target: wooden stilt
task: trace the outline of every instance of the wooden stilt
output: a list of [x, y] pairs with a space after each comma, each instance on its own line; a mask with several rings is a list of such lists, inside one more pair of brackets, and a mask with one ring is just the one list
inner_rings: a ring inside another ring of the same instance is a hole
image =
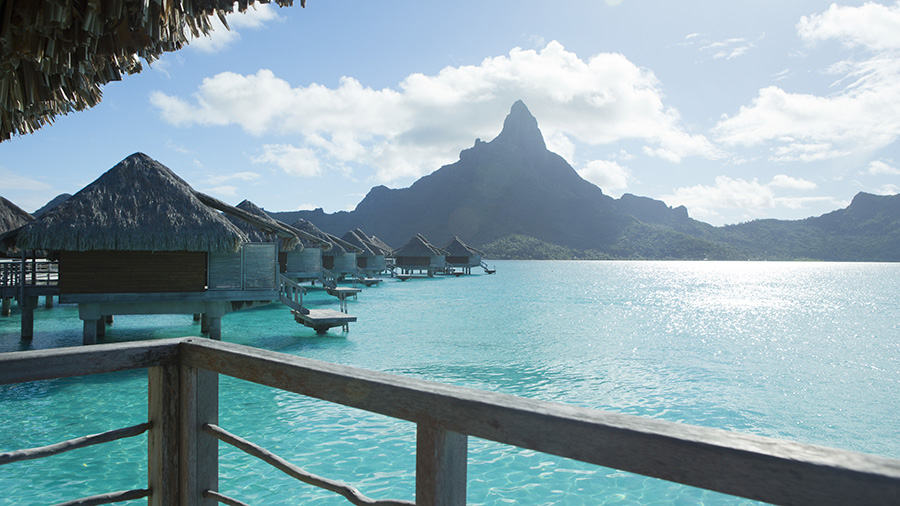
[[53, 301], [53, 296], [48, 294], [45, 298], [45, 306], [43, 306], [47, 309], [52, 309], [54, 304]]
[[215, 340], [221, 340], [222, 323], [222, 317], [208, 317], [209, 333], [209, 338]]
[[83, 322], [83, 344], [86, 345], [96, 344], [97, 340], [97, 336], [98, 322], [100, 320], [94, 319], [85, 319]]
[[114, 319], [113, 315], [106, 315], [105, 318], [105, 323], [108, 325], [112, 325], [114, 320]]
[[22, 298], [20, 305], [22, 310], [21, 323], [21, 339], [32, 339], [34, 331], [33, 329], [34, 323], [34, 310], [38, 303], [38, 297], [34, 296], [27, 296]]
[[105, 336], [106, 327], [105, 322], [105, 318], [106, 317], [102, 316], [96, 320], [96, 333], [97, 337], [101, 337]]
[[11, 315], [11, 298], [2, 298], [2, 307], [0, 307], [0, 316], [7, 317]]
[[202, 313], [204, 314], [201, 314], [201, 334], [205, 334], [209, 333], [209, 318], [206, 313]]

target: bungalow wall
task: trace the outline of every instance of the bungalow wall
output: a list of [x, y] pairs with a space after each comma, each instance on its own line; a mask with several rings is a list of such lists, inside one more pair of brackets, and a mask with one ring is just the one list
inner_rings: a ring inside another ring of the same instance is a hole
[[286, 253], [284, 272], [289, 273], [307, 273], [316, 274], [321, 273], [323, 265], [322, 248], [314, 247], [307, 247], [300, 251], [290, 251]]
[[479, 266], [482, 259], [480, 255], [474, 255], [470, 256], [446, 256], [446, 262], [451, 265], [456, 266]]
[[61, 294], [196, 292], [205, 291], [207, 276], [207, 252], [108, 251], [104, 250], [79, 252], [75, 251], [61, 251], [59, 255], [59, 285]]
[[273, 290], [277, 288], [277, 256], [276, 243], [249, 243], [243, 245], [241, 251], [235, 252], [209, 252], [209, 290]]
[[362, 270], [369, 272], [381, 272], [386, 270], [386, 261], [384, 255], [375, 255], [371, 256], [357, 256], [357, 267]]
[[356, 253], [345, 253], [341, 255], [327, 255], [323, 256], [323, 267], [336, 273], [352, 273], [357, 271], [356, 260], [357, 256]]

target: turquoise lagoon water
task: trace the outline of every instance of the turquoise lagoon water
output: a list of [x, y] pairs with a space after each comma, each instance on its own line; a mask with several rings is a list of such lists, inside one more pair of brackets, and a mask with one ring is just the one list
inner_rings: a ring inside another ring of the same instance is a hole
[[[399, 281], [388, 278], [381, 286], [365, 289], [349, 308], [359, 319], [347, 334], [334, 330], [324, 337], [294, 323], [285, 307], [276, 304], [224, 317], [223, 340], [307, 357], [413, 377], [606, 410], [823, 445], [900, 458], [900, 264], [657, 262], [496, 262], [498, 274]], [[414, 499], [414, 425], [227, 378], [221, 378], [221, 425], [316, 473], [353, 484], [365, 494], [376, 498]], [[750, 504], [746, 500], [469, 438], [469, 505], [563, 505]], [[0, 451], [37, 446], [133, 424], [146, 420], [146, 372], [138, 371], [0, 387]], [[141, 437], [0, 468], [0, 505], [49, 504], [97, 493], [143, 487], [146, 483], [146, 438]], [[317, 505], [348, 504], [341, 498], [298, 482], [221, 444], [220, 490], [254, 505], [307, 504]], [[80, 345], [81, 325], [73, 305], [36, 310], [34, 341], [24, 346], [18, 336], [18, 313], [0, 320], [0, 351]], [[187, 316], [120, 317], [108, 330], [105, 342], [198, 335], [200, 327]], [[308, 303], [336, 308], [336, 299], [311, 289]]]

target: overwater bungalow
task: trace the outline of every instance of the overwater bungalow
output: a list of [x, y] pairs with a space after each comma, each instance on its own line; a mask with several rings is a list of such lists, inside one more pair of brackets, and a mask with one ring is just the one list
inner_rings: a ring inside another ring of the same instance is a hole
[[341, 239], [361, 249], [363, 251], [357, 254], [356, 261], [359, 272], [369, 278], [380, 274], [386, 270], [385, 252], [380, 248], [372, 244], [361, 230], [357, 229], [347, 232]]
[[196, 191], [164, 165], [140, 152], [125, 159], [63, 204], [20, 229], [15, 240], [18, 249], [40, 249], [49, 251], [59, 258], [59, 282], [60, 302], [78, 303], [79, 316], [84, 322], [84, 343], [93, 343], [103, 334], [108, 316], [130, 314], [204, 314], [207, 319], [210, 338], [221, 339], [221, 318], [232, 311], [279, 299], [276, 242], [253, 242], [242, 230], [224, 217], [223, 213], [250, 224], [277, 239], [286, 248], [294, 248], [300, 239], [290, 230]]
[[342, 279], [349, 276], [353, 277], [358, 276], [357, 255], [362, 253], [362, 249], [334, 235], [326, 233], [326, 235], [332, 244], [332, 248], [328, 251], [323, 251], [323, 268], [333, 274], [335, 278]]
[[[279, 272], [296, 281], [305, 280], [315, 280], [321, 278], [321, 250], [331, 249], [331, 244], [320, 230], [314, 227], [309, 231], [304, 228], [293, 227], [276, 220], [267, 214], [264, 210], [247, 199], [238, 204], [237, 208], [248, 212], [274, 227], [283, 227], [295, 234], [298, 238], [299, 242], [296, 247], [288, 248], [282, 244], [278, 254]], [[247, 222], [229, 215], [228, 219], [245, 233], [254, 243], [261, 242], [280, 242], [277, 236], [272, 235]]]
[[447, 267], [446, 252], [430, 243], [422, 234], [416, 234], [402, 247], [392, 252], [396, 267], [401, 270], [400, 276], [408, 276], [415, 272], [424, 273], [431, 277], [437, 272], [443, 272]]
[[447, 253], [446, 260], [447, 264], [454, 268], [460, 268], [464, 274], [471, 274], [471, 267], [482, 267], [487, 272], [492, 271], [484, 264], [483, 259], [484, 253], [468, 245], [456, 236], [454, 236], [443, 249]]
[[34, 220], [33, 216], [8, 200], [0, 196], [0, 316], [9, 316], [11, 312], [11, 300], [18, 295], [19, 283], [19, 278], [21, 263], [7, 257], [7, 251], [5, 238], [12, 235], [11, 232]]
[[323, 280], [323, 252], [328, 251], [335, 247], [334, 243], [329, 239], [328, 235], [306, 220], [299, 219], [288, 226], [305, 234], [300, 239], [303, 250], [295, 250], [287, 253], [281, 261], [283, 265], [282, 274], [298, 282]]

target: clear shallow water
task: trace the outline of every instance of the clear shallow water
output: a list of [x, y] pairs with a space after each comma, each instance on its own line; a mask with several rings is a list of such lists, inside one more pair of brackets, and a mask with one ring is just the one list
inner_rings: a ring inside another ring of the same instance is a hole
[[[900, 396], [900, 264], [656, 262], [497, 262], [498, 275], [385, 281], [382, 286], [365, 289], [349, 309], [359, 320], [346, 335], [335, 330], [324, 337], [294, 323], [284, 306], [274, 305], [225, 316], [222, 339], [312, 358], [432, 380], [595, 408], [830, 446], [900, 458], [900, 433], [896, 423]], [[414, 499], [414, 425], [223, 377], [221, 384], [221, 425], [314, 472], [351, 483], [371, 497]], [[468, 504], [744, 504], [748, 501], [470, 438]], [[134, 372], [0, 387], [0, 451], [43, 445], [77, 436], [138, 423], [146, 419], [146, 373]], [[140, 487], [146, 484], [146, 439], [138, 438], [35, 461], [0, 467], [0, 505], [52, 503], [96, 493]], [[220, 449], [220, 490], [250, 504], [347, 504], [341, 497], [317, 491], [223, 445]], [[185, 316], [121, 317], [108, 330], [105, 342], [199, 334], [199, 326]], [[74, 305], [36, 310], [34, 348], [80, 345], [81, 326]], [[0, 319], [0, 352], [20, 349], [17, 312], [9, 319]], [[308, 302], [334, 308], [337, 300], [311, 290]]]

